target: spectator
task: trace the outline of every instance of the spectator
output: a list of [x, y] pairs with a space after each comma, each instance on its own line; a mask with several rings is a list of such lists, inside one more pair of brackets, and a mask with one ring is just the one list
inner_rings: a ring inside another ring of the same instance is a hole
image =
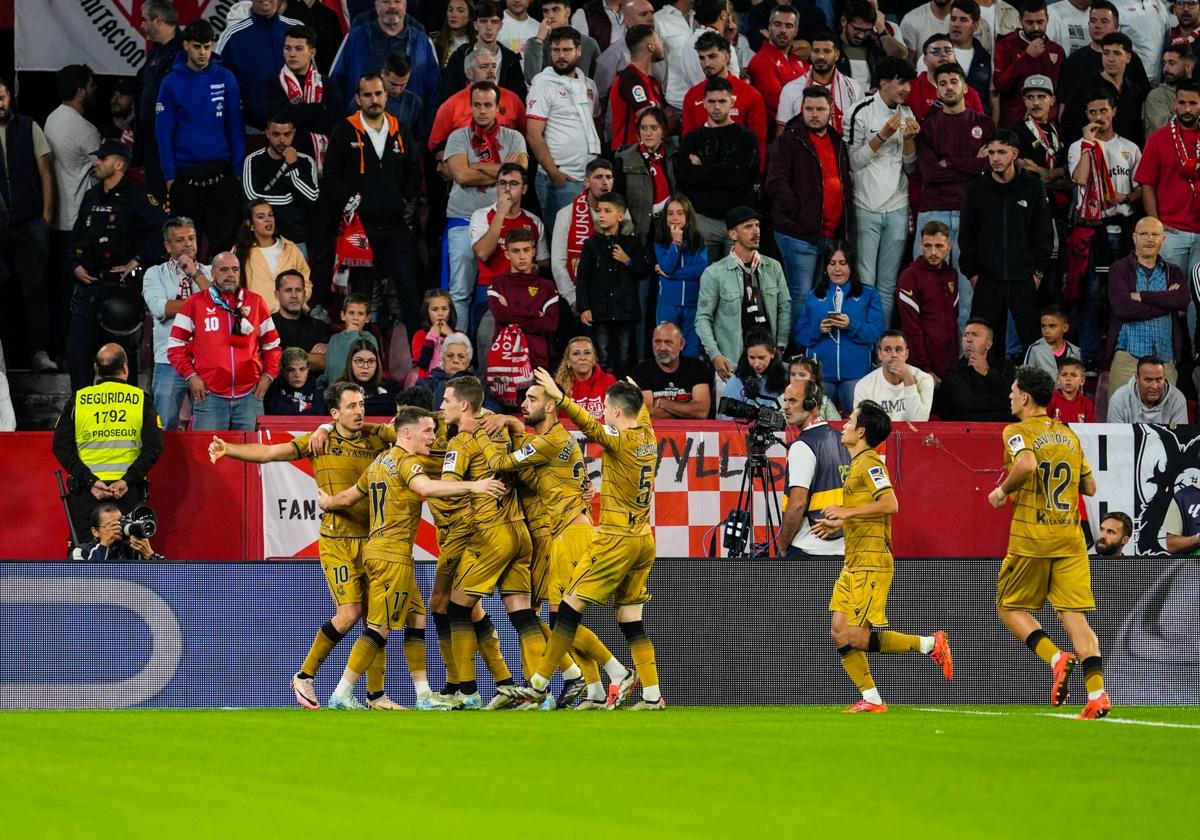
[[283, 50], [285, 35], [290, 28], [301, 23], [297, 20], [280, 14], [281, 0], [252, 0], [250, 14], [245, 18], [226, 26], [216, 45], [216, 52], [223, 66], [235, 76], [241, 96], [243, 118], [247, 126], [261, 131], [265, 128], [267, 113], [262, 95], [264, 83], [277, 77], [283, 66]]
[[142, 323], [142, 301], [136, 287], [137, 269], [156, 263], [161, 253], [162, 210], [152, 202], [143, 189], [130, 182], [125, 173], [129, 163], [130, 149], [118, 141], [108, 140], [94, 152], [93, 174], [98, 183], [85, 194], [73, 229], [68, 263], [74, 278], [66, 350], [73, 391], [88, 386], [92, 378], [92, 361], [105, 333], [118, 337], [126, 349], [132, 378], [137, 382], [136, 334]]
[[853, 186], [847, 149], [840, 135], [830, 130], [832, 96], [826, 87], [814, 86], [805, 90], [799, 115], [788, 123], [776, 140], [768, 166], [766, 192], [770, 202], [775, 236], [787, 274], [793, 322], [788, 328], [792, 339], [797, 340], [797, 329], [805, 300], [813, 284], [818, 256], [832, 239], [845, 239], [853, 201]]
[[[444, 395], [446, 386], [453, 380], [461, 376], [473, 375], [471, 367], [473, 352], [470, 340], [463, 333], [453, 333], [444, 340], [442, 348], [442, 365], [432, 369], [429, 376], [418, 380], [418, 385], [433, 393], [433, 405], [440, 405]], [[483, 407], [494, 412], [503, 411], [503, 407], [495, 400], [485, 386], [485, 393]]]
[[432, 106], [427, 107], [418, 94], [411, 89], [412, 71], [411, 62], [406, 53], [397, 51], [388, 55], [381, 73], [388, 97], [386, 107], [386, 111], [397, 119], [410, 130], [416, 142], [421, 146], [426, 145], [433, 113]]
[[911, 56], [916, 57], [929, 37], [947, 31], [949, 24], [949, 16], [952, 4], [951, 0], [931, 0], [918, 6], [905, 14], [901, 20], [900, 27], [901, 36], [908, 49]]
[[344, 298], [341, 314], [343, 330], [332, 335], [328, 342], [326, 350], [326, 374], [323, 378], [322, 385], [333, 382], [346, 366], [351, 345], [360, 339], [374, 342], [378, 348], [378, 339], [371, 331], [371, 302], [369, 297], [361, 293], [352, 292]]
[[571, 14], [570, 25], [583, 36], [590, 36], [595, 39], [600, 50], [607, 49], [610, 44], [623, 38], [625, 34], [625, 23], [620, 9], [626, 0], [589, 0]]
[[387, 312], [383, 319], [386, 325], [402, 319], [411, 333], [415, 329], [420, 305], [413, 262], [414, 244], [409, 219], [415, 217], [417, 197], [420, 189], [420, 151], [415, 145], [409, 130], [385, 110], [386, 92], [380, 75], [372, 74], [358, 80], [356, 97], [360, 110], [337, 125], [332, 131], [322, 190], [328, 192], [332, 207], [340, 211], [357, 199], [357, 216], [361, 221], [372, 251], [373, 268], [366, 272], [352, 272], [349, 287], [355, 291], [388, 285], [391, 293], [384, 296], [385, 300], [395, 299], [399, 312]]
[[293, 346], [284, 349], [281, 355], [281, 375], [271, 384], [264, 399], [264, 414], [269, 415], [303, 415], [324, 416], [328, 414], [321, 389], [317, 385], [318, 376], [309, 371], [308, 352], [302, 348]]
[[[725, 0], [696, 0], [692, 11], [693, 29], [685, 45], [678, 53], [668, 48], [668, 78], [667, 101], [674, 108], [680, 111], [684, 109], [689, 90], [706, 79], [695, 44], [709, 32], [725, 39], [729, 18]], [[730, 75], [740, 76], [740, 67], [737, 56], [730, 51], [728, 62]]]
[[197, 263], [198, 242], [194, 223], [188, 217], [172, 217], [162, 227], [167, 261], [149, 268], [143, 276], [142, 294], [153, 321], [153, 351], [154, 355], [153, 386], [154, 402], [165, 430], [174, 432], [179, 426], [179, 415], [188, 392], [187, 384], [171, 364], [168, 357], [169, 340], [175, 317], [187, 299], [196, 293], [206, 291], [212, 283], [211, 267]]
[[[841, 73], [852, 78], [864, 92], [875, 88], [876, 66], [889, 56], [904, 60], [908, 57], [895, 51], [889, 51], [881, 34], [878, 11], [868, 0], [851, 0], [844, 7], [840, 20], [840, 37], [838, 69]], [[895, 39], [887, 39], [895, 45]]]
[[641, 109], [636, 118], [636, 137], [614, 156], [614, 191], [625, 196], [636, 235], [641, 242], [648, 242], [656, 221], [661, 218], [673, 193], [672, 176], [675, 163], [675, 154], [666, 143], [668, 121], [665, 112], [656, 104]]
[[687, 197], [681, 194], [672, 197], [655, 224], [654, 238], [655, 272], [658, 278], [656, 324], [673, 323], [682, 336], [684, 356], [698, 357], [700, 353], [700, 341], [696, 329], [696, 317], [701, 277], [708, 266], [708, 251], [696, 224], [695, 211]]
[[960, 269], [974, 287], [971, 314], [999, 327], [993, 352], [1003, 353], [1008, 316], [1011, 312], [1021, 345], [1026, 347], [1037, 338], [1036, 292], [1046, 271], [1050, 269], [1053, 240], [1052, 222], [1045, 191], [1036, 175], [1015, 168], [1019, 141], [1010, 130], [996, 129], [984, 138], [990, 172], [974, 180], [967, 187], [960, 219]]
[[495, 277], [488, 291], [488, 307], [495, 321], [496, 336], [509, 327], [515, 327], [524, 335], [531, 368], [547, 368], [550, 362], [549, 341], [557, 330], [559, 321], [559, 297], [554, 282], [542, 277], [536, 271], [535, 256], [535, 240], [532, 232], [524, 228], [515, 228], [506, 235], [505, 249], [512, 267], [510, 272]]
[[1019, 142], [1019, 162], [1024, 169], [1038, 176], [1047, 192], [1055, 215], [1065, 215], [1073, 188], [1066, 164], [1066, 147], [1060, 138], [1053, 118], [1057, 110], [1053, 84], [1048, 77], [1037, 75], [1024, 80], [1025, 119], [1011, 127]]
[[[787, 370], [784, 365], [774, 337], [765, 330], [754, 328], [747, 334], [745, 347], [739, 359], [733, 376], [726, 385], [725, 398], [746, 402], [765, 408], [778, 409], [783, 392], [789, 382]], [[718, 412], [717, 419], [730, 420], [734, 418]]]
[[984, 47], [976, 35], [980, 25], [979, 5], [973, 0], [954, 0], [950, 14], [949, 36], [955, 51], [956, 62], [966, 70], [968, 84], [984, 104], [990, 100], [993, 63], [990, 51]]
[[840, 41], [828, 32], [818, 34], [813, 38], [809, 70], [785, 86], [781, 92], [779, 107], [776, 117], [777, 135], [787, 123], [800, 114], [805, 92], [809, 87], [823, 87], [830, 93], [831, 113], [829, 123], [840, 139], [844, 130], [844, 118], [854, 105], [865, 97], [864, 90], [850, 75], [839, 71]]
[[447, 337], [456, 331], [457, 317], [451, 298], [446, 291], [439, 289], [426, 290], [423, 303], [423, 326], [414, 333], [412, 341], [412, 357], [420, 377], [428, 377], [431, 369], [440, 366], [442, 344]]
[[[363, 76], [378, 73], [385, 65], [387, 56], [396, 51], [407, 53], [412, 65], [412, 77], [410, 85], [431, 113], [438, 99], [440, 66], [428, 36], [406, 14], [407, 0], [375, 0], [376, 21], [350, 29], [336, 55], [330, 74], [337, 83], [339, 90], [345, 93], [356, 90]], [[345, 103], [348, 110], [353, 111], [357, 100], [350, 99]]]
[[[1099, 314], [1103, 304], [1101, 278], [1114, 260], [1127, 252], [1134, 204], [1140, 201], [1142, 189], [1133, 183], [1132, 176], [1140, 160], [1141, 151], [1135, 143], [1116, 134], [1113, 126], [1118, 104], [1110, 88], [1098, 87], [1086, 96], [1086, 121], [1082, 138], [1071, 145], [1068, 154], [1068, 168], [1076, 185], [1073, 217], [1077, 222], [1068, 239], [1068, 266], [1064, 296], [1069, 301], [1077, 301], [1076, 320], [1082, 353], [1072, 353], [1095, 366], [1100, 356]], [[1042, 366], [1049, 371], [1054, 367], [1051, 359]]]
[[364, 389], [364, 413], [369, 416], [392, 416], [395, 412], [396, 402], [395, 397], [400, 388], [397, 382], [385, 376], [384, 367], [376, 344], [366, 339], [357, 339], [350, 345], [346, 366], [337, 377], [337, 381], [348, 381]]
[[898, 297], [901, 327], [909, 352], [909, 359], [916, 367], [930, 372], [937, 384], [940, 373], [952, 365], [959, 355], [959, 331], [957, 325], [962, 309], [960, 305], [961, 277], [950, 263], [950, 229], [945, 223], [934, 220], [925, 223], [920, 230], [921, 254], [901, 274], [898, 281]]
[[761, 96], [751, 83], [742, 81], [738, 76], [730, 71], [730, 43], [717, 33], [705, 32], [694, 43], [705, 78], [687, 91], [682, 111], [682, 130], [685, 135], [707, 124], [706, 120], [708, 116], [706, 97], [708, 81], [719, 78], [726, 80], [731, 84], [732, 102], [729, 117], [731, 121], [750, 130], [758, 140], [760, 169], [766, 161], [767, 113]]
[[1133, 534], [1133, 523], [1129, 516], [1122, 512], [1110, 512], [1101, 520], [1094, 546], [1096, 553], [1101, 556], [1118, 556], [1123, 554], [1124, 548], [1129, 541]]
[[1153, 356], [1164, 366], [1167, 378], [1173, 385], [1177, 380], [1177, 365], [1186, 360], [1187, 334], [1184, 316], [1189, 300], [1188, 283], [1180, 266], [1164, 257], [1164, 223], [1151, 217], [1140, 219], [1135, 228], [1133, 253], [1113, 263], [1109, 270], [1108, 287], [1109, 301], [1112, 315], [1109, 327], [1109, 350], [1112, 358], [1109, 379], [1110, 394], [1135, 376], [1138, 358]]
[[858, 252], [857, 279], [877, 288], [885, 326], [890, 324], [895, 296], [895, 281], [899, 272], [907, 233], [908, 215], [908, 173], [916, 169], [917, 157], [915, 141], [920, 128], [911, 110], [904, 105], [915, 75], [911, 65], [900, 59], [886, 58], [876, 66], [878, 92], [854, 107], [847, 120], [845, 137], [853, 180]]
[[[1082, 80], [1103, 70], [1101, 41], [1108, 35], [1119, 31], [1121, 27], [1119, 13], [1116, 6], [1108, 0], [1093, 0], [1088, 15], [1088, 27], [1089, 43], [1086, 49], [1079, 49], [1070, 54], [1064, 64], [1056, 87], [1060, 94], [1060, 99], [1065, 102]], [[1142, 89], [1149, 90], [1150, 85], [1145, 67], [1141, 59], [1135, 54], [1128, 66], [1127, 73]]]
[[[99, 125], [100, 135], [103, 139], [117, 139], [128, 147], [132, 155], [135, 144], [135, 126], [138, 116], [134, 110], [136, 99], [136, 83], [128, 77], [120, 77], [115, 81], [108, 105], [108, 119]], [[140, 185], [145, 186], [144, 174], [141, 166], [131, 164], [130, 176]]]
[[631, 377], [640, 386], [647, 409], [653, 419], [681, 419], [704, 420], [710, 416], [712, 405], [711, 392], [712, 372], [704, 362], [686, 353], [683, 333], [677, 324], [664, 320], [655, 328], [652, 338], [652, 358], [641, 361], [633, 370]]
[[[496, 83], [498, 66], [496, 59], [488, 50], [479, 49], [469, 52], [465, 60], [468, 85], [444, 101], [438, 109], [428, 141], [428, 148], [435, 152], [435, 156], [441, 163], [444, 144], [453, 131], [470, 125], [473, 114], [470, 101], [471, 85], [481, 81]], [[523, 133], [525, 128], [525, 106], [523, 100], [511, 91], [499, 86], [500, 104], [497, 114], [497, 122], [502, 126]], [[449, 178], [448, 172], [442, 167], [443, 177]]]
[[278, 233], [273, 208], [265, 199], [258, 199], [245, 204], [242, 226], [239, 230], [234, 251], [242, 268], [242, 285], [262, 298], [272, 315], [277, 308], [274, 293], [276, 278], [282, 271], [298, 270], [305, 280], [305, 301], [311, 297], [311, 284], [308, 265], [301, 252], [295, 244]]
[[480, 0], [475, 7], [473, 25], [475, 37], [472, 41], [457, 48], [448, 61], [438, 96], [439, 101], [443, 101], [467, 85], [465, 57], [474, 50], [484, 50], [493, 55], [497, 62], [498, 72], [497, 82], [502, 87], [512, 91], [520, 98], [526, 97], [527, 89], [519, 53], [510, 49], [498, 40], [502, 24], [501, 6], [493, 0]]
[[[448, 287], [455, 306], [457, 321], [465, 325], [473, 324], [471, 310], [475, 297], [476, 264], [470, 233], [470, 221], [476, 211], [496, 205], [498, 199], [496, 185], [501, 166], [508, 163], [528, 168], [528, 156], [524, 139], [518, 131], [501, 126], [497, 121], [500, 104], [500, 90], [494, 83], [483, 81], [471, 85], [472, 119], [470, 125], [452, 132], [447, 140], [443, 158], [453, 180], [447, 208], [446, 252], [449, 278]], [[516, 181], [516, 175], [510, 172], [506, 177]]]
[[597, 197], [595, 231], [583, 245], [576, 276], [577, 308], [581, 322], [592, 330], [601, 366], [606, 368], [621, 380], [633, 369], [636, 325], [641, 319], [639, 287], [648, 280], [652, 272], [643, 244], [630, 232], [620, 232], [626, 209], [624, 198], [617, 193], [607, 193]]
[[616, 150], [638, 141], [637, 122], [646, 109], [652, 107], [663, 108], [666, 101], [661, 82], [652, 74], [663, 59], [665, 46], [652, 25], [638, 25], [630, 28], [624, 42], [627, 55], [624, 65], [607, 88], [597, 87], [607, 99], [606, 115], [610, 125], [611, 147]]
[[238, 83], [234, 75], [212, 56], [214, 32], [206, 19], [191, 22], [183, 31], [183, 50], [177, 57], [173, 71], [163, 80], [156, 105], [157, 115], [155, 127], [158, 152], [172, 212], [196, 221], [198, 236], [211, 254], [231, 246], [236, 235], [241, 193], [235, 174], [241, 172], [246, 152]]
[[1004, 36], [997, 41], [994, 53], [993, 83], [996, 97], [996, 125], [1008, 127], [1019, 121], [1024, 113], [1023, 86], [1026, 79], [1034, 75], [1044, 75], [1056, 84], [1066, 58], [1064, 48], [1049, 38], [1046, 32], [1049, 20], [1044, 0], [1026, 0], [1021, 12], [1019, 29]]
[[990, 54], [994, 52], [997, 41], [1004, 36], [1018, 29], [1020, 25], [1019, 15], [1016, 8], [1002, 0], [978, 0], [983, 29], [980, 34], [984, 46]]
[[1058, 0], [1047, 5], [1048, 20], [1046, 30], [1046, 37], [1063, 48], [1068, 57], [1077, 51], [1088, 46], [1091, 42], [1088, 32], [1089, 14], [1092, 0]]
[[1164, 48], [1161, 83], [1149, 92], [1145, 101], [1144, 116], [1145, 137], [1149, 138], [1154, 132], [1168, 124], [1175, 115], [1174, 106], [1176, 95], [1176, 85], [1179, 81], [1193, 78], [1197, 64], [1197, 59], [1192, 46], [1186, 43], [1171, 44]]
[[278, 307], [273, 316], [273, 322], [280, 337], [281, 346], [302, 348], [307, 354], [307, 368], [319, 374], [325, 370], [327, 347], [331, 337], [331, 329], [329, 323], [317, 319], [305, 311], [305, 276], [300, 270], [292, 268], [278, 272], [274, 282], [274, 298]]
[[57, 367], [48, 355], [49, 311], [44, 273], [48, 254], [51, 222], [55, 219], [54, 176], [50, 146], [40, 126], [30, 118], [16, 113], [8, 84], [0, 78], [0, 138], [3, 142], [5, 177], [0, 178], [0, 196], [7, 211], [8, 223], [0, 240], [0, 257], [10, 276], [19, 283], [24, 305], [23, 317], [26, 327], [31, 369], [38, 372], [53, 371]]
[[576, 305], [577, 291], [576, 287], [578, 267], [584, 246], [596, 229], [596, 206], [599, 197], [613, 191], [614, 173], [612, 163], [603, 158], [596, 158], [588, 163], [585, 170], [584, 189], [570, 204], [559, 210], [555, 222], [551, 250], [551, 269], [561, 298], [571, 309], [573, 313], [578, 314]]
[[798, 343], [821, 361], [824, 383], [838, 408], [848, 414], [853, 410], [854, 389], [858, 381], [870, 371], [874, 346], [884, 331], [884, 323], [878, 294], [872, 286], [864, 284], [860, 278], [852, 247], [846, 241], [834, 240], [829, 244], [824, 257], [824, 270], [805, 302], [798, 330]]
[[[343, 33], [338, 13], [322, 0], [289, 0], [286, 9], [287, 15], [312, 32], [311, 46], [320, 46], [321, 50], [316, 59], [317, 65], [322, 76], [329, 76], [337, 49], [343, 39]], [[293, 37], [285, 32], [285, 64], [287, 52], [287, 37]], [[265, 103], [268, 116], [274, 110], [269, 103]]]
[[684, 96], [689, 87], [678, 68], [685, 57], [689, 57], [690, 44], [693, 33], [693, 11], [696, 0], [667, 0], [655, 14], [655, 27], [662, 39], [666, 49], [668, 74], [665, 89], [666, 98], [671, 107], [678, 109], [682, 104]]
[[1200, 5], [1194, 0], [1175, 0], [1171, 5], [1176, 21], [1176, 25], [1170, 28], [1167, 32], [1163, 42], [1164, 48], [1174, 45], [1182, 45], [1190, 48], [1194, 46], [1200, 36]]
[[724, 392], [724, 385], [734, 374], [733, 359], [740, 358], [744, 345], [743, 336], [756, 327], [765, 329], [778, 338], [786, 335], [787, 325], [791, 324], [791, 304], [782, 267], [777, 261], [758, 252], [761, 239], [760, 216], [751, 208], [739, 206], [729, 211], [725, 218], [725, 224], [732, 246], [730, 253], [718, 262], [709, 265], [701, 276], [696, 315], [696, 330], [705, 353], [712, 362], [717, 377], [716, 384], [717, 396]]
[[1079, 347], [1067, 341], [1065, 337], [1070, 328], [1068, 317], [1062, 308], [1053, 304], [1042, 310], [1040, 322], [1042, 337], [1028, 347], [1024, 360], [1025, 365], [1039, 368], [1056, 377], [1059, 372], [1059, 361], [1064, 358], [1080, 358]]
[[290, 116], [285, 113], [277, 113], [268, 118], [266, 134], [267, 146], [248, 155], [243, 166], [242, 185], [247, 202], [264, 201], [272, 208], [280, 235], [295, 243], [304, 258], [308, 257], [307, 238], [316, 216], [316, 203], [319, 197], [317, 168], [314, 160], [308, 155], [298, 151], [294, 144], [296, 132]]
[[[346, 106], [342, 90], [334, 79], [318, 70], [317, 35], [308, 27], [302, 25], [290, 28], [285, 34], [283, 45], [283, 67], [277, 76], [266, 79], [263, 84], [262, 99], [268, 115], [286, 114], [295, 129], [294, 146], [297, 153], [310, 157], [316, 165], [318, 172], [322, 171], [331, 131], [344, 115]], [[332, 55], [332, 44], [324, 48]]]
[[146, 191], [161, 202], [167, 198], [166, 184], [162, 174], [156, 137], [156, 104], [162, 81], [175, 66], [176, 58], [183, 49], [183, 36], [179, 26], [179, 15], [172, 0], [146, 0], [141, 7], [141, 31], [147, 40], [149, 49], [144, 62], [136, 75], [137, 97], [133, 162], [144, 169]]
[[[841, 420], [841, 414], [825, 392], [822, 376], [820, 360], [814, 357], [804, 356], [795, 356], [788, 362], [789, 384], [792, 385], [810, 380], [814, 380], [820, 389], [821, 399], [821, 405], [817, 415], [824, 420]], [[802, 383], [801, 388], [805, 387]]]
[[[523, 72], [527, 85], [531, 85], [534, 77], [542, 71], [549, 63], [549, 56], [545, 44], [546, 40], [554, 29], [570, 25], [571, 5], [570, 0], [541, 0], [542, 20], [536, 35], [526, 42], [523, 57]], [[579, 63], [589, 77], [593, 77], [600, 52], [600, 48], [595, 39], [581, 32], [581, 57]]]
[[451, 55], [459, 47], [471, 41], [473, 37], [474, 0], [448, 0], [445, 9], [445, 19], [443, 27], [431, 38], [439, 65], [443, 72], [448, 64]]
[[1113, 126], [1117, 134], [1140, 145], [1143, 141], [1142, 109], [1149, 89], [1138, 85], [1128, 75], [1127, 68], [1132, 55], [1132, 41], [1123, 33], [1113, 33], [1102, 40], [1102, 70], [1097, 74], [1083, 78], [1069, 93], [1060, 116], [1060, 127], [1065, 142], [1070, 143], [1078, 139], [1088, 121], [1086, 110], [1088, 103], [1093, 100], [1095, 88], [1110, 88], [1116, 101]]
[[752, 86], [759, 92], [765, 105], [768, 131], [774, 136], [781, 94], [785, 86], [805, 73], [807, 69], [806, 63], [793, 52], [793, 42], [798, 38], [800, 14], [795, 5], [777, 5], [771, 10], [767, 28], [769, 36], [747, 67]]
[[781, 7], [793, 11], [797, 18], [794, 36], [783, 49], [793, 51], [799, 59], [806, 62], [813, 35], [830, 28], [833, 18], [833, 4], [824, 0], [817, 2], [810, 0], [786, 0], [778, 5], [766, 2], [752, 5], [744, 15], [745, 40], [752, 57], [771, 45], [770, 18], [775, 9]]
[[1151, 85], [1158, 83], [1163, 48], [1167, 42], [1166, 37], [1171, 27], [1171, 8], [1179, 9], [1179, 3], [1170, 4], [1164, 0], [1131, 0], [1122, 4], [1121, 31], [1132, 39], [1132, 51], [1143, 57], [1149, 77], [1148, 83], [1141, 85], [1147, 91]]
[[1086, 377], [1084, 363], [1075, 357], [1065, 356], [1057, 360], [1057, 387], [1047, 408], [1047, 413], [1051, 418], [1066, 423], [1092, 423], [1096, 421], [1095, 405], [1083, 392], [1083, 385]]
[[935, 382], [930, 374], [910, 364], [907, 342], [903, 332], [896, 330], [886, 330], [880, 338], [877, 348], [879, 366], [858, 381], [854, 388], [852, 405], [856, 406], [864, 400], [871, 400], [879, 404], [893, 421], [921, 422], [929, 420], [933, 401]]
[[1143, 186], [1142, 199], [1147, 216], [1156, 218], [1164, 225], [1165, 235], [1161, 247], [1163, 260], [1180, 267], [1186, 275], [1200, 264], [1200, 175], [1196, 172], [1200, 155], [1200, 87], [1194, 81], [1182, 80], [1176, 84], [1175, 118], [1147, 140], [1134, 179]]
[[967, 76], [966, 71], [955, 60], [956, 51], [948, 34], [936, 34], [930, 36], [924, 44], [923, 51], [924, 72], [919, 72], [912, 84], [906, 103], [923, 128], [927, 116], [939, 101], [939, 93], [937, 81], [937, 72], [941, 67], [951, 65], [959, 66], [962, 71], [963, 85], [963, 108], [979, 114], [984, 114], [983, 103], [975, 89], [966, 82]]
[[[710, 263], [715, 263], [727, 253], [729, 248], [728, 230], [720, 220], [729, 206], [752, 206], [756, 204], [755, 187], [760, 168], [758, 139], [750, 130], [732, 121], [733, 89], [729, 80], [715, 77], [706, 83], [704, 100], [708, 119], [706, 123], [683, 137], [676, 160], [675, 182], [678, 189], [690, 197], [696, 210], [697, 225], [708, 246]], [[780, 334], [786, 336], [786, 326]]]
[[1137, 362], [1135, 378], [1114, 389], [1109, 401], [1107, 423], [1151, 423], [1168, 425], [1188, 423], [1186, 399], [1167, 379], [1164, 360], [1152, 355], [1141, 357]]
[[518, 55], [522, 55], [527, 41], [536, 36], [539, 30], [540, 22], [528, 14], [528, 9], [531, 4], [531, 0], [506, 0], [505, 9], [498, 38], [502, 45]]
[[[263, 410], [262, 400], [272, 381], [278, 376], [281, 353], [278, 336], [264, 300], [252, 291], [239, 288], [239, 265], [236, 255], [223, 251], [214, 257], [212, 268], [213, 282], [207, 291], [194, 295], [184, 302], [172, 327], [168, 357], [178, 373], [187, 381], [193, 407], [192, 430], [253, 430]], [[217, 314], [207, 314], [215, 306]]]
[[994, 332], [986, 321], [972, 316], [963, 332], [961, 342], [962, 354], [956, 364], [941, 373], [941, 385], [939, 391], [939, 414], [943, 420], [977, 422], [1011, 422], [1010, 396], [1012, 379], [1008, 369], [990, 362]]
[[598, 94], [594, 83], [577, 66], [581, 56], [579, 31], [563, 26], [549, 34], [551, 64], [533, 79], [527, 101], [527, 142], [540, 167], [535, 180], [535, 188], [546, 225], [551, 227], [559, 211], [579, 195], [587, 163], [600, 155], [601, 144], [595, 123]]
[[572, 400], [583, 407], [596, 419], [602, 419], [605, 393], [617, 380], [598, 365], [595, 345], [590, 337], [578, 336], [568, 342], [555, 375], [555, 381]]
[[[666, 50], [654, 29], [654, 11], [650, 0], [624, 0], [621, 9], [622, 17], [626, 27], [623, 36], [613, 40], [598, 58], [594, 73], [590, 74], [595, 82], [600, 99], [600, 112], [606, 122], [605, 137], [609, 136], [608, 131], [612, 126], [615, 115], [610, 112], [611, 90], [618, 74], [630, 64], [633, 47], [628, 43], [633, 30], [638, 27], [649, 27], [649, 32], [643, 29], [636, 33], [635, 41], [649, 40], [659, 42], [649, 50], [656, 52], [657, 58], [644, 61], [644, 71], [658, 82], [659, 91], [658, 104], [665, 103], [660, 86], [665, 79], [666, 66], [663, 62]], [[619, 148], [614, 142], [613, 148]]]

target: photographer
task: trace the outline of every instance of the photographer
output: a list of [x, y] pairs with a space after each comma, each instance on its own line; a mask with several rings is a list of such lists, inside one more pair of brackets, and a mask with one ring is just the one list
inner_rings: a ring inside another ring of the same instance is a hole
[[142, 538], [132, 535], [139, 532], [139, 521], [133, 521], [129, 523], [130, 535], [126, 535], [126, 526], [120, 509], [114, 502], [103, 502], [92, 511], [90, 521], [91, 539], [74, 547], [70, 554], [70, 560], [81, 562], [163, 562], [166, 558], [154, 551], [149, 542], [149, 534]]
[[[788, 374], [773, 336], [767, 330], [753, 329], [747, 335], [746, 346], [738, 362], [734, 376], [726, 387], [725, 398], [751, 403], [761, 408], [779, 409], [779, 401], [788, 382]], [[734, 419], [727, 414], [718, 413], [718, 419], [726, 420]]]

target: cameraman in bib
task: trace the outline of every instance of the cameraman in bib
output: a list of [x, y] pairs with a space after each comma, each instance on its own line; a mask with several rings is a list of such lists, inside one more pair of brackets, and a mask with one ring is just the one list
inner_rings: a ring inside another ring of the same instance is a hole
[[153, 511], [145, 505], [135, 508], [130, 515], [125, 515], [115, 502], [102, 502], [92, 512], [90, 520], [91, 539], [74, 547], [70, 556], [70, 560], [82, 562], [165, 562], [165, 557], [155, 552], [150, 543], [150, 538], [156, 531], [156, 521]]

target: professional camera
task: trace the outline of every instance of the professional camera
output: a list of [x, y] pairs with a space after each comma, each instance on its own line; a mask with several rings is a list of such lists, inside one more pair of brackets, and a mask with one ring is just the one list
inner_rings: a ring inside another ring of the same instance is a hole
[[157, 522], [156, 515], [153, 509], [146, 505], [141, 505], [134, 508], [131, 513], [123, 515], [120, 520], [121, 531], [124, 537], [145, 540], [154, 536], [157, 530]]
[[786, 417], [782, 411], [729, 397], [724, 397], [719, 401], [718, 413], [726, 415], [740, 422], [751, 424], [764, 432], [770, 433], [783, 431], [786, 426]]

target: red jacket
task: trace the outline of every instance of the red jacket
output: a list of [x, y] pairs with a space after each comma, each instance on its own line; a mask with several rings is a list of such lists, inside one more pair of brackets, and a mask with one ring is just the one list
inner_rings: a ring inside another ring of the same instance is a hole
[[530, 360], [533, 367], [547, 368], [549, 363], [548, 337], [556, 333], [559, 320], [559, 297], [554, 282], [535, 274], [508, 273], [494, 278], [487, 293], [489, 309], [496, 321], [496, 335], [508, 324], [518, 325], [525, 334], [529, 345]]
[[585, 380], [572, 379], [572, 387], [569, 395], [572, 400], [584, 408], [597, 420], [603, 420], [604, 399], [607, 389], [617, 382], [612, 374], [605, 372], [598, 365], [594, 368], [592, 376]]
[[[751, 131], [759, 141], [759, 170], [761, 174], [766, 161], [767, 120], [764, 99], [752, 85], [731, 74], [727, 77], [733, 88], [734, 102], [730, 115], [732, 122], [743, 126]], [[706, 79], [688, 90], [684, 98], [682, 113], [682, 133], [685, 135], [705, 125], [708, 118], [704, 105]]]
[[[1060, 75], [1067, 56], [1060, 45], [1045, 38], [1045, 50], [1038, 58], [1030, 58], [1026, 51], [1029, 44], [1024, 38], [1022, 31], [1018, 29], [1001, 38], [996, 42], [993, 59], [994, 63], [993, 86], [998, 95], [1000, 112], [997, 124], [1001, 126], [1010, 126], [1022, 121], [1025, 115], [1025, 107], [1023, 99], [1023, 87], [1026, 79], [1033, 75], [1044, 75], [1050, 78], [1057, 90]], [[1065, 102], [1065, 94], [1059, 100]]]
[[197, 374], [210, 394], [227, 399], [241, 398], [253, 390], [264, 373], [274, 380], [279, 374], [281, 353], [280, 341], [265, 301], [256, 293], [240, 288], [236, 295], [222, 295], [224, 302], [237, 311], [239, 326], [248, 321], [250, 329], [246, 335], [234, 335], [235, 316], [227, 309], [219, 305], [208, 291], [194, 294], [186, 300], [176, 316], [168, 342], [168, 360], [185, 380]]
[[750, 61], [747, 68], [752, 85], [760, 93], [766, 108], [768, 125], [773, 135], [782, 88], [790, 82], [803, 75], [807, 70], [807, 64], [788, 50], [786, 53], [769, 42], [764, 42], [761, 48]]
[[957, 323], [958, 319], [959, 284], [958, 274], [948, 260], [936, 269], [930, 266], [923, 256], [913, 261], [899, 276], [897, 290], [901, 327], [908, 343], [910, 364], [939, 376], [953, 365], [961, 353]]

